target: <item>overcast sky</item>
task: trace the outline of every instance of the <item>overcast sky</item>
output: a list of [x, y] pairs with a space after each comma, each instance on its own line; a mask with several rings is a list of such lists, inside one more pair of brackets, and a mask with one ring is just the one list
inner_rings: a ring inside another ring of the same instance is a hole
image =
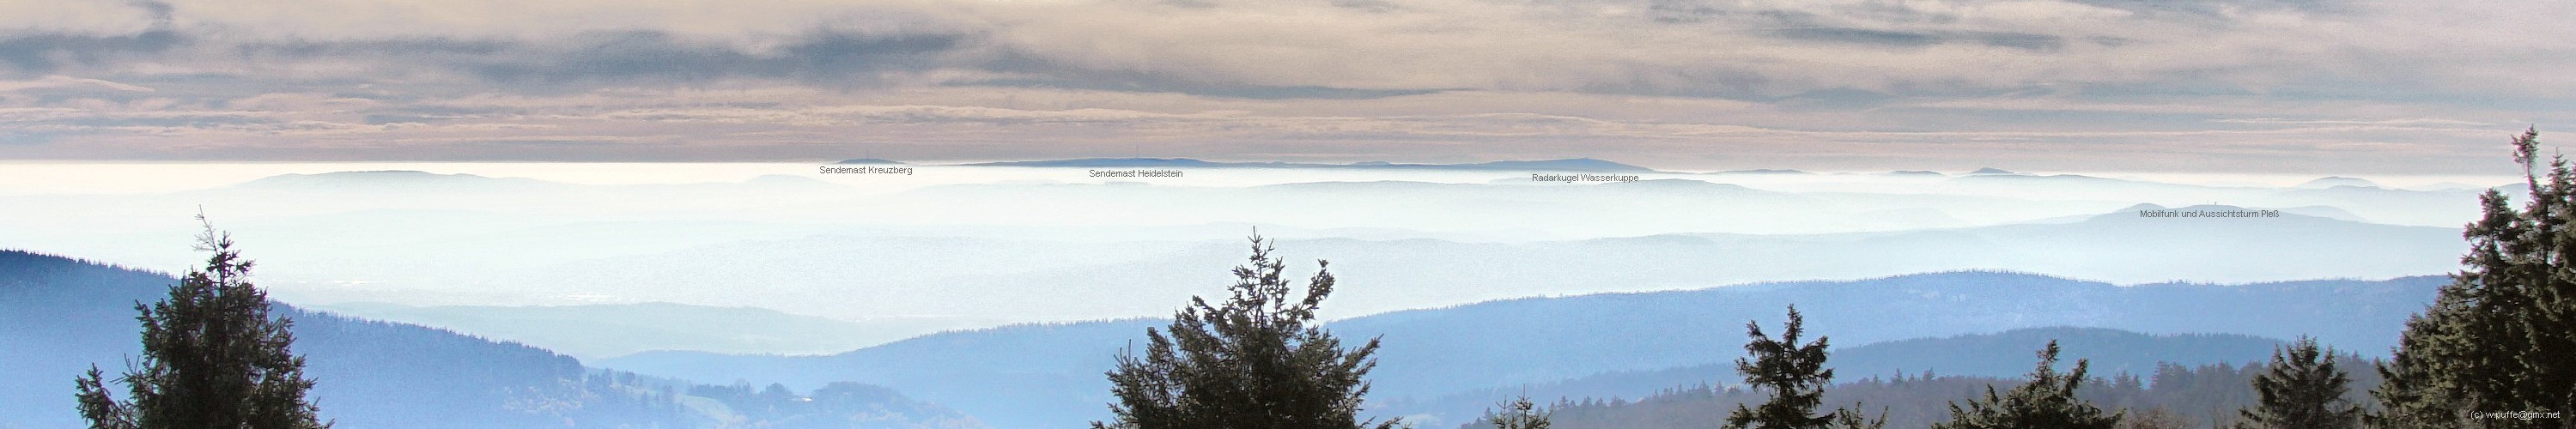
[[791, 161], [870, 157], [928, 161], [1144, 156], [1247, 160], [1444, 162], [1589, 156], [1666, 169], [1800, 168], [1813, 170], [1972, 169], [2400, 174], [2510, 174], [2506, 138], [2535, 123], [2549, 142], [2576, 117], [2576, 1], [2341, 0], [992, 0], [138, 1], [0, 1], [0, 159], [346, 161], [358, 160]]

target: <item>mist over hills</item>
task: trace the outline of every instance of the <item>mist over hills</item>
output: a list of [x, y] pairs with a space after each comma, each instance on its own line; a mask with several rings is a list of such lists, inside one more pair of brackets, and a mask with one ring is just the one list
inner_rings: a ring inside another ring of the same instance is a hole
[[[1438, 240], [1289, 239], [1281, 242], [1282, 255], [1301, 261], [1292, 269], [1311, 270], [1310, 259], [1329, 259], [1348, 284], [1331, 313], [1335, 317], [1527, 296], [1684, 289], [1776, 279], [1852, 278], [1954, 270], [2007, 269], [2125, 283], [2150, 283], [2182, 279], [2278, 280], [2346, 277], [2383, 278], [2452, 272], [2461, 244], [2455, 229], [2372, 224], [2286, 213], [2277, 218], [2151, 218], [2123, 210], [2072, 222], [1893, 232], [1804, 235], [1673, 234], [1566, 241], [1491, 243]], [[708, 246], [492, 272], [477, 282], [524, 293], [617, 296], [635, 300], [760, 307], [852, 320], [869, 317], [990, 318], [1007, 315], [1027, 320], [1081, 320], [1099, 315], [1140, 316], [1160, 314], [1171, 304], [1227, 283], [1224, 270], [1243, 254], [1241, 240], [1090, 242], [953, 237], [846, 237], [830, 236]], [[903, 301], [852, 299], [852, 295], [909, 297]]]
[[[412, 166], [415, 170], [282, 175], [210, 189], [148, 194], [90, 195], [0, 195], [0, 205], [50, 208], [0, 214], [0, 233], [26, 245], [123, 263], [174, 266], [190, 259], [182, 247], [151, 245], [188, 234], [187, 216], [202, 209], [266, 248], [267, 259], [286, 262], [268, 275], [281, 295], [313, 303], [387, 301], [415, 305], [505, 305], [667, 301], [707, 305], [753, 305], [741, 302], [697, 302], [669, 296], [565, 291], [566, 287], [518, 284], [532, 269], [712, 249], [717, 253], [822, 237], [959, 237], [1105, 243], [1219, 241], [1259, 226], [1287, 238], [1395, 241], [1419, 238], [1507, 246], [1665, 235], [1736, 236], [1757, 251], [1776, 244], [1789, 247], [1876, 246], [1860, 238], [1902, 233], [1976, 238], [1960, 229], [2077, 221], [2143, 203], [2179, 206], [2213, 203], [2380, 224], [2452, 229], [2474, 217], [2475, 190], [2415, 191], [2349, 186], [2324, 189], [2206, 186], [2123, 179], [2020, 175], [1742, 174], [1637, 173], [1639, 182], [1531, 183], [1518, 171], [1477, 170], [1225, 168], [1189, 178], [1112, 184], [1081, 176], [1084, 169], [922, 166], [920, 175], [819, 174], [801, 165], [734, 166], [744, 179], [601, 184]], [[1617, 289], [1586, 282], [1518, 282], [1493, 295], [1418, 291], [1446, 302], [1391, 304], [1380, 309], [1454, 304], [1509, 296], [1696, 287], [1728, 282], [1858, 277], [1956, 269], [2024, 270], [2127, 283], [2169, 280], [2254, 281], [2333, 276], [2377, 277], [2445, 272], [2458, 249], [2407, 245], [2373, 251], [2319, 243], [2328, 252], [2412, 252], [2408, 264], [2344, 264], [2325, 257], [2267, 256], [2269, 275], [2238, 266], [2218, 272], [2101, 268], [2136, 248], [2044, 249], [2058, 260], [2029, 264], [1981, 256], [1989, 246], [1968, 243], [1939, 255], [1909, 255], [1914, 266], [1859, 273], [1816, 273], [1799, 266], [1731, 271], [1740, 275], [1625, 282]], [[620, 175], [695, 174], [708, 166], [619, 165]], [[2248, 242], [2317, 241], [2253, 228], [2231, 228]], [[2175, 226], [2128, 228], [2218, 241], [2215, 233]], [[1134, 316], [1135, 312], [1093, 312], [1054, 320]], [[823, 258], [827, 255], [749, 255], [745, 260]], [[844, 318], [867, 316], [788, 307], [790, 311]], [[419, 270], [420, 260], [439, 260], [453, 269]], [[2403, 272], [2337, 272], [2348, 266]], [[1186, 253], [1186, 245], [1147, 252]], [[854, 279], [832, 287], [855, 287], [868, 282]]]
[[[295, 352], [307, 358], [306, 375], [317, 381], [310, 394], [324, 417], [343, 427], [422, 428], [557, 427], [714, 427], [718, 425], [850, 417], [873, 419], [858, 427], [980, 427], [980, 423], [948, 409], [888, 392], [839, 397], [828, 407], [811, 407], [791, 415], [748, 416], [734, 412], [796, 399], [763, 402], [763, 398], [712, 398], [691, 396], [700, 387], [684, 381], [591, 370], [573, 358], [521, 344], [494, 341], [423, 326], [356, 319], [278, 304], [271, 315], [294, 320]], [[72, 400], [71, 379], [94, 365], [114, 376], [129, 359], [141, 356], [133, 304], [160, 300], [176, 280], [166, 275], [20, 251], [0, 249], [0, 363], [0, 415], [0, 427], [75, 427], [81, 425]], [[866, 391], [866, 386], [844, 385], [827, 392]]]
[[[1795, 302], [1808, 314], [1811, 332], [1836, 339], [1838, 368], [1865, 373], [1928, 369], [1945, 374], [2010, 375], [2039, 337], [2065, 338], [2077, 357], [2099, 352], [2106, 372], [2151, 362], [2233, 362], [2267, 350], [2270, 339], [2312, 334], [2348, 351], [2384, 350], [2405, 315], [2422, 307], [2442, 278], [2416, 277], [2382, 281], [2335, 280], [2239, 285], [2166, 284], [2121, 286], [2023, 274], [1959, 272], [1844, 282], [1769, 283], [1685, 291], [1515, 299], [1448, 308], [1406, 311], [1335, 321], [1328, 327], [1346, 338], [1383, 337], [1374, 409], [1430, 422], [1459, 421], [1493, 400], [1484, 394], [1527, 385], [1539, 392], [1631, 397], [1659, 388], [1699, 381], [1726, 382], [1718, 364], [1737, 354], [1745, 319], [1777, 324], [1781, 306]], [[1167, 323], [1158, 319], [1030, 325], [940, 333], [828, 356], [747, 356], [692, 352], [650, 352], [600, 362], [605, 366], [676, 378], [624, 377], [590, 371], [569, 356], [409, 325], [359, 321], [280, 305], [281, 312], [298, 321], [298, 351], [310, 357], [327, 417], [370, 427], [518, 427], [565, 419], [583, 422], [659, 421], [683, 427], [752, 418], [760, 398], [823, 398], [864, 411], [811, 410], [812, 414], [883, 419], [896, 409], [900, 427], [1048, 427], [1097, 417], [1108, 398], [1102, 371], [1147, 328]], [[131, 301], [155, 299], [169, 277], [20, 252], [0, 254], [0, 341], [13, 364], [0, 389], [18, 415], [69, 419], [68, 397], [50, 380], [133, 353]], [[607, 398], [583, 415], [528, 414], [497, 406], [531, 395]], [[2008, 330], [2052, 326], [2084, 326], [2163, 334], [2214, 332], [2235, 334], [2152, 337], [2094, 329]], [[681, 380], [743, 380], [741, 387], [694, 386]], [[787, 384], [786, 396], [756, 392], [767, 383]], [[840, 380], [886, 386], [892, 389], [830, 384]], [[684, 400], [655, 403], [655, 392]], [[602, 306], [593, 309], [655, 308], [651, 306]]]
[[[2061, 367], [2085, 359], [2093, 376], [2107, 379], [2123, 373], [2143, 378], [2155, 374], [2159, 365], [2239, 365], [2266, 361], [2284, 340], [2237, 334], [2175, 334], [2153, 335], [2107, 328], [2043, 327], [1988, 333], [1906, 339], [1837, 347], [1832, 351], [1826, 367], [1836, 372], [1836, 381], [1845, 383], [1868, 378], [1966, 376], [2011, 379], [2027, 375], [2035, 361], [2031, 354], [2053, 340], [2063, 348]], [[1400, 400], [1386, 404], [1388, 414], [1474, 417], [1500, 399], [1526, 395], [1536, 401], [1640, 399], [1657, 392], [1701, 386], [1742, 386], [1732, 360], [1713, 363], [1651, 370], [1610, 372], [1558, 381], [1464, 391], [1441, 397]], [[1810, 330], [1808, 339], [1822, 333], [1832, 344], [1850, 344], [1837, 336]], [[1767, 332], [1777, 336], [1778, 319], [1763, 321]], [[1920, 398], [1928, 403], [1960, 398]]]
[[[1100, 372], [1154, 319], [1026, 325], [956, 332], [956, 328], [1165, 315], [1190, 296], [1219, 292], [1254, 226], [1276, 238], [1293, 276], [1311, 274], [1311, 259], [1329, 259], [1345, 284], [1324, 311], [1345, 336], [1386, 336], [1377, 392], [1388, 413], [1456, 416], [1477, 390], [1563, 382], [1627, 389], [1645, 384], [1571, 381], [1602, 374], [1646, 374], [1720, 363], [1736, 355], [1744, 320], [1776, 321], [1782, 305], [1800, 303], [1816, 329], [1844, 346], [2056, 326], [2116, 329], [2147, 334], [2316, 335], [2351, 351], [2384, 351], [2403, 315], [2421, 308], [2440, 278], [2415, 276], [2452, 272], [2463, 246], [2457, 226], [2475, 212], [2475, 190], [2410, 191], [2347, 183], [2320, 188], [2189, 185], [2128, 178], [1998, 172], [1969, 175], [1619, 172], [1638, 180], [1582, 183], [1530, 181], [1528, 170], [1585, 171], [1575, 167], [1492, 163], [1436, 168], [1391, 164], [1329, 167], [1207, 166], [1183, 180], [1106, 181], [1081, 177], [1084, 166], [914, 166], [918, 175], [815, 174], [812, 165], [776, 166], [738, 180], [599, 184], [431, 169], [284, 175], [211, 189], [145, 195], [0, 195], [0, 204], [58, 210], [0, 212], [0, 235], [51, 249], [158, 267], [186, 261], [187, 216], [202, 205], [263, 259], [263, 280], [281, 299], [531, 344], [654, 375], [666, 386], [747, 381], [683, 400], [688, 415], [723, 420], [711, 397], [883, 397], [887, 391], [960, 410], [916, 423], [971, 415], [1001, 427], [1053, 427], [1100, 415], [1108, 393]], [[2141, 210], [2280, 210], [2278, 218], [2170, 218], [2139, 213]], [[495, 384], [532, 383], [589, 380], [578, 364]], [[526, 362], [571, 362], [550, 350], [532, 349]], [[837, 380], [882, 385], [886, 392], [826, 384]], [[2396, 279], [2262, 283], [2317, 278]], [[793, 392], [765, 396], [768, 382]], [[1957, 270], [2036, 272], [2054, 277]]]
[[691, 351], [655, 351], [598, 361], [599, 365], [615, 368], [650, 368], [645, 373], [784, 384], [796, 388], [836, 380], [850, 380], [891, 387], [922, 399], [948, 405], [999, 428], [1061, 427], [1103, 417], [1111, 399], [1105, 377], [1119, 351], [1142, 343], [1145, 328], [1167, 326], [1167, 319], [1132, 319], [1126, 320], [1054, 324], [1027, 324], [933, 334], [829, 356], [732, 355]]
[[[2389, 278], [2452, 272], [2463, 247], [2456, 225], [2450, 212], [2474, 211], [2474, 191], [2400, 191], [2351, 185], [2320, 189], [2209, 186], [2066, 175], [1638, 174], [1640, 181], [1589, 184], [1531, 183], [1518, 171], [1227, 168], [1191, 182], [1072, 183], [1083, 169], [923, 166], [919, 177], [812, 174], [813, 165], [788, 165], [741, 180], [607, 185], [438, 170], [286, 175], [213, 189], [156, 194], [0, 196], [0, 204], [54, 209], [0, 212], [0, 235], [50, 250], [148, 266], [178, 266], [192, 259], [181, 242], [200, 203], [266, 261], [262, 281], [283, 301], [320, 305], [386, 301], [412, 307], [577, 305], [661, 302], [704, 307], [753, 307], [832, 319], [858, 342], [836, 344], [793, 323], [698, 324], [685, 334], [644, 314], [478, 316], [511, 323], [384, 316], [521, 341], [593, 358], [661, 348], [770, 353], [818, 353], [957, 328], [1163, 315], [1190, 295], [1214, 293], [1244, 253], [1239, 237], [1256, 228], [1277, 238], [1296, 276], [1327, 258], [1348, 283], [1325, 315], [1334, 318], [1525, 297], [1675, 290], [1799, 279], [1852, 279], [1959, 270], [2009, 270], [2123, 284], [2187, 281], [2235, 283], [2322, 278]], [[2278, 209], [2278, 218], [2151, 218], [2137, 211], [2163, 207]], [[456, 183], [453, 193], [413, 182]]]
[[1741, 353], [1736, 347], [1709, 347], [1742, 343], [1742, 323], [1756, 319], [1777, 324], [1786, 305], [1798, 305], [1813, 332], [1852, 346], [1894, 340], [2057, 326], [2110, 328], [2153, 334], [2216, 333], [2282, 338], [2308, 335], [2349, 350], [2377, 354], [2390, 349], [2406, 317], [2430, 302], [2436, 288], [2448, 279], [2426, 276], [2377, 281], [2318, 281], [2232, 285], [2165, 284], [2121, 286], [2026, 274], [1959, 272], [1912, 275], [1858, 281], [1773, 283], [1681, 291], [1515, 299], [1442, 309], [1404, 311], [1332, 322], [1336, 332], [1386, 334], [1379, 386], [1390, 397], [1438, 395], [1434, 386], [1482, 381], [1507, 385], [1563, 379], [1610, 371], [1644, 370], [1725, 361]]
[[748, 354], [816, 354], [840, 352], [907, 338], [918, 332], [967, 328], [951, 321], [880, 318], [857, 322], [790, 314], [762, 308], [702, 306], [656, 302], [652, 303], [549, 306], [441, 306], [421, 307], [382, 303], [350, 303], [316, 306], [322, 310], [374, 319], [433, 326], [505, 341], [533, 344], [584, 360], [596, 360], [650, 350], [694, 350]]
[[[2135, 355], [2186, 360], [2183, 356], [2237, 356], [2261, 343], [2241, 336], [2284, 338], [2308, 334], [2347, 350], [2381, 354], [2392, 344], [2406, 316], [2422, 308], [2445, 279], [2427, 276], [2378, 281], [2333, 280], [2235, 285], [2164, 284], [2121, 286], [2026, 274], [1955, 272], [1843, 282], [1770, 283], [1683, 291], [1516, 299], [1437, 309], [1411, 310], [1333, 321], [1327, 327], [1343, 338], [1383, 338], [1371, 399], [1386, 404], [1418, 404], [1380, 410], [1400, 414], [1432, 413], [1443, 419], [1460, 419], [1456, 394], [1555, 382], [1606, 373], [1666, 370], [1724, 362], [1740, 355], [1744, 321], [1761, 320], [1776, 326], [1786, 305], [1796, 303], [1807, 316], [1810, 331], [1845, 345], [2059, 326], [2105, 328], [2152, 334], [2216, 333], [2238, 336], [2183, 336], [2158, 339], [2192, 353], [2149, 351]], [[952, 406], [1005, 428], [1101, 418], [1108, 395], [1103, 374], [1118, 351], [1162, 320], [1146, 319], [1021, 326], [938, 334], [830, 356], [748, 356], [693, 352], [648, 352], [599, 362], [600, 366], [673, 377], [796, 383], [847, 380], [884, 385]], [[975, 387], [992, 381], [967, 376], [998, 373], [1041, 382], [1013, 383], [1010, 402], [995, 400]], [[1953, 363], [1900, 367], [1977, 374], [1993, 367]], [[2018, 347], [2019, 341], [1972, 339], [1963, 353]], [[968, 361], [939, 360], [934, 356], [978, 356]], [[2020, 362], [2029, 350], [2020, 350], [2007, 363]]]

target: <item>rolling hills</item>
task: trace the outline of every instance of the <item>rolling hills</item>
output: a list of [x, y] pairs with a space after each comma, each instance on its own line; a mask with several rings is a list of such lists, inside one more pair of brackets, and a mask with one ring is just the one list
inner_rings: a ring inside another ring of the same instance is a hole
[[[1401, 311], [1333, 321], [1327, 327], [1344, 338], [1382, 338], [1372, 397], [1378, 404], [1437, 403], [1458, 394], [1576, 379], [1606, 373], [1668, 370], [1728, 361], [1739, 355], [1745, 321], [1776, 323], [1787, 305], [1796, 304], [1806, 314], [1810, 331], [1849, 345], [2049, 327], [2109, 328], [2146, 334], [2234, 334], [2211, 346], [2194, 337], [2169, 337], [2186, 349], [2223, 350], [2180, 361], [2215, 362], [2241, 359], [2250, 348], [2242, 336], [2281, 338], [2309, 335], [2346, 350], [2377, 354], [2392, 346], [2405, 318], [2429, 302], [2444, 278], [2425, 276], [2376, 281], [2332, 280], [2224, 285], [2175, 283], [2123, 286], [2020, 273], [1949, 272], [1849, 281], [1767, 283], [1678, 291], [1512, 299], [1446, 308]], [[689, 352], [649, 352], [597, 362], [604, 367], [688, 379], [735, 379], [805, 385], [829, 381], [857, 381], [888, 386], [948, 405], [1003, 427], [1050, 426], [1103, 417], [1109, 396], [1101, 374], [1110, 369], [1114, 356], [1161, 320], [1131, 320], [1030, 325], [941, 333], [829, 356], [760, 356]], [[1372, 408], [1456, 422], [1457, 406]], [[1960, 367], [1956, 372], [1987, 371], [1989, 367]], [[1954, 370], [1900, 365], [1904, 369]]]

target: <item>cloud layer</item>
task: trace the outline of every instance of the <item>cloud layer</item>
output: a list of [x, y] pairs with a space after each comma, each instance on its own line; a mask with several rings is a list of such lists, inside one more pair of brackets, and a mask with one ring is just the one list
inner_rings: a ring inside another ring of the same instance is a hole
[[240, 3], [177, 0], [0, 6], [0, 157], [24, 159], [484, 160], [667, 160], [824, 159], [864, 155], [927, 160], [1107, 156], [1429, 161], [1542, 156], [1596, 156], [1670, 168], [1790, 167], [1816, 169], [1953, 168], [1999, 164], [2031, 169], [2491, 173], [2506, 131], [2576, 120], [2567, 94], [2576, 93], [2576, 29], [2550, 21], [2576, 13], [2566, 2], [2207, 0], [1724, 1], [1720, 0], [945, 0], [726, 2], [721, 1], [405, 2], [314, 0]]

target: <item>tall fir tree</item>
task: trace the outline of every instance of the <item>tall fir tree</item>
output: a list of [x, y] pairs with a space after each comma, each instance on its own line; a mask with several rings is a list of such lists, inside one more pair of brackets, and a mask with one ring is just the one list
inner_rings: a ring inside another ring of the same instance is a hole
[[[2540, 144], [2535, 127], [2512, 139], [2514, 161], [2523, 167], [2528, 196], [2521, 210], [2513, 209], [2509, 196], [2492, 189], [2481, 196], [2482, 217], [2464, 228], [2470, 249], [2461, 259], [2464, 269], [2439, 291], [2435, 303], [2408, 321], [2393, 357], [2376, 368], [2387, 380], [2372, 392], [2384, 411], [2367, 419], [2378, 426], [2397, 428], [2576, 428], [2576, 389], [2576, 323], [2576, 226], [2576, 174], [2563, 156], [2541, 165]], [[2556, 418], [2501, 417], [2498, 413], [2527, 412], [2559, 412]]]
[[2051, 340], [2038, 354], [2039, 364], [2029, 376], [2030, 380], [2005, 395], [1999, 395], [1992, 386], [1988, 386], [1984, 398], [1972, 400], [1964, 408], [1954, 401], [1950, 406], [1952, 420], [1932, 426], [1937, 429], [2017, 429], [2040, 428], [2063, 429], [2111, 429], [2118, 426], [2125, 413], [2106, 414], [2099, 408], [2077, 397], [2076, 392], [2086, 378], [2089, 362], [2080, 359], [2069, 373], [2059, 373], [2054, 369], [2060, 350], [2056, 342]]
[[228, 235], [206, 224], [197, 249], [211, 253], [204, 267], [188, 272], [160, 303], [136, 305], [142, 330], [143, 361], [116, 380], [128, 384], [127, 402], [112, 398], [100, 371], [94, 366], [76, 381], [79, 410], [95, 429], [189, 429], [212, 428], [270, 429], [317, 429], [331, 426], [317, 418], [318, 408], [304, 398], [315, 382], [303, 376], [304, 359], [292, 353], [292, 320], [269, 317], [270, 304], [264, 293], [247, 280], [253, 263], [242, 258]]
[[1770, 392], [1769, 400], [1755, 407], [1737, 406], [1727, 418], [1725, 427], [1732, 429], [1814, 429], [1840, 426], [1848, 428], [1876, 428], [1884, 425], [1884, 417], [1874, 421], [1864, 418], [1857, 409], [1859, 404], [1820, 415], [1814, 413], [1822, 401], [1823, 391], [1835, 375], [1824, 366], [1828, 358], [1828, 338], [1820, 336], [1812, 343], [1798, 344], [1804, 333], [1802, 315], [1791, 305], [1783, 329], [1783, 335], [1776, 339], [1766, 336], [1757, 322], [1749, 321], [1746, 326], [1749, 340], [1744, 347], [1750, 357], [1736, 360], [1737, 371], [1754, 389]]
[[1549, 429], [1552, 423], [1551, 418], [1552, 410], [1537, 405], [1524, 395], [1509, 403], [1499, 404], [1500, 410], [1487, 410], [1482, 420], [1490, 424], [1496, 429]]
[[2254, 409], [2239, 410], [2244, 422], [2239, 427], [2246, 429], [2349, 429], [2360, 427], [2362, 409], [2344, 398], [2348, 391], [2349, 375], [2335, 365], [2333, 349], [2322, 349], [2313, 338], [2303, 337], [2291, 345], [2275, 353], [2266, 372], [2258, 375], [2251, 382], [2259, 398]]
[[1149, 328], [1145, 354], [1121, 353], [1116, 369], [1107, 373], [1119, 402], [1110, 405], [1116, 417], [1110, 422], [1093, 422], [1094, 428], [1191, 429], [1201, 428], [1272, 429], [1393, 428], [1398, 422], [1361, 421], [1357, 415], [1370, 384], [1364, 378], [1376, 363], [1370, 356], [1380, 346], [1377, 338], [1351, 350], [1314, 323], [1315, 314], [1336, 283], [1325, 261], [1319, 261], [1319, 271], [1309, 280], [1302, 297], [1291, 297], [1292, 283], [1282, 277], [1284, 262], [1270, 258], [1273, 244], [1254, 234], [1249, 264], [1232, 269], [1238, 283], [1230, 287], [1231, 296], [1215, 306], [1196, 296], [1176, 315], [1167, 333]]

